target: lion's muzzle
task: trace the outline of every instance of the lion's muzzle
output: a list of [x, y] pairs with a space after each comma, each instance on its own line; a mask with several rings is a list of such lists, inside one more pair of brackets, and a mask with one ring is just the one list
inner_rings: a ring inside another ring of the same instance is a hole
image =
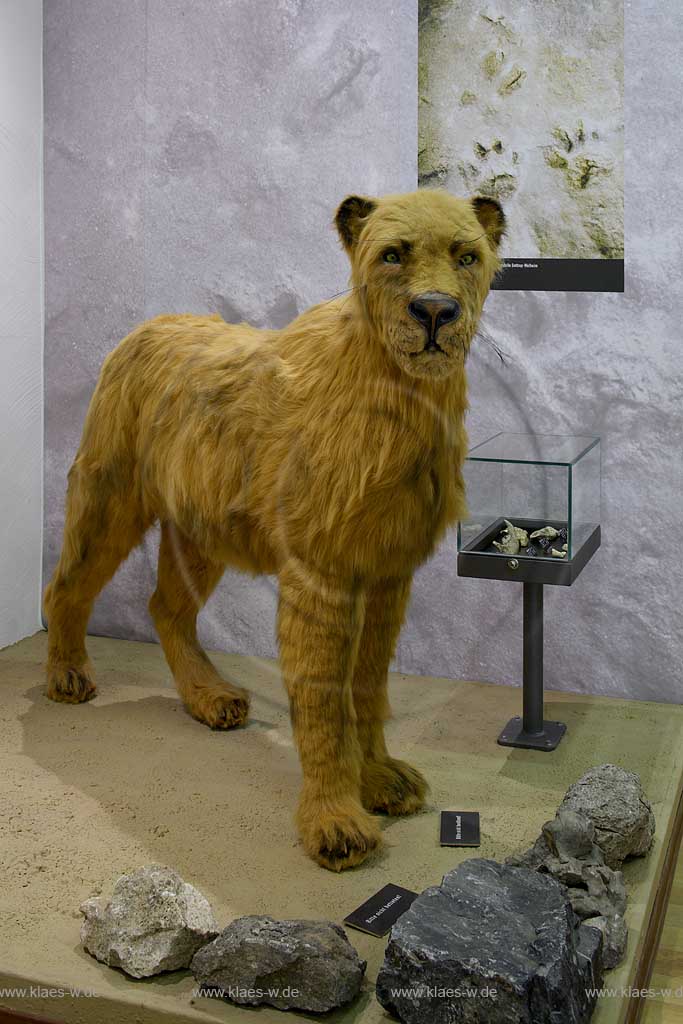
[[457, 300], [444, 293], [436, 292], [429, 292], [417, 296], [408, 305], [408, 313], [423, 326], [427, 334], [427, 343], [422, 351], [425, 352], [434, 349], [443, 351], [436, 341], [437, 334], [441, 327], [448, 323], [456, 321], [461, 315], [461, 308]]

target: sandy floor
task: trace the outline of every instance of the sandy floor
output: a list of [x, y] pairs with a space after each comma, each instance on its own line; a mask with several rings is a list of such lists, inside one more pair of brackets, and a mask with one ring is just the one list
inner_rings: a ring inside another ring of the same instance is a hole
[[[188, 716], [180, 702], [158, 646], [91, 637], [90, 644], [100, 695], [84, 706], [58, 705], [46, 700], [42, 679], [45, 633], [0, 652], [1, 717], [0, 840], [0, 984], [66, 987], [65, 995], [0, 995], [0, 1004], [66, 1022], [111, 1022], [252, 1021], [254, 1012], [192, 995], [193, 978], [185, 971], [137, 982], [92, 960], [79, 946], [80, 903], [90, 895], [109, 892], [117, 876], [154, 861], [172, 866], [210, 898], [221, 926], [244, 913], [267, 913], [275, 917], [328, 917], [337, 922], [389, 880], [417, 891], [440, 880], [443, 873], [472, 854], [499, 859], [534, 840], [544, 820], [552, 816], [567, 786], [591, 766], [610, 761], [639, 772], [658, 816], [657, 844], [649, 858], [627, 864], [631, 956], [625, 966], [610, 975], [610, 985], [629, 983], [644, 917], [655, 888], [672, 811], [683, 779], [683, 708], [563, 694], [548, 694], [546, 715], [568, 722], [568, 736], [551, 754], [499, 747], [495, 738], [506, 720], [521, 709], [518, 689], [396, 675], [391, 683], [394, 718], [387, 729], [392, 751], [411, 760], [425, 772], [432, 786], [429, 810], [411, 819], [385, 821], [386, 852], [377, 861], [336, 877], [304, 857], [291, 822], [300, 776], [276, 664], [261, 659], [215, 655], [224, 673], [253, 691], [252, 716], [248, 728], [233, 733], [214, 733]], [[349, 937], [369, 963], [365, 989], [356, 1005], [327, 1019], [371, 1023], [388, 1019], [374, 999], [373, 984], [386, 942], [349, 930]], [[479, 851], [456, 851], [438, 847], [438, 810], [443, 808], [480, 810], [483, 840]], [[605, 1000], [593, 1018], [601, 1023], [619, 1019], [619, 1000]], [[261, 1024], [285, 1020], [276, 1010], [258, 1011]], [[69, 986], [95, 995], [72, 996]]]

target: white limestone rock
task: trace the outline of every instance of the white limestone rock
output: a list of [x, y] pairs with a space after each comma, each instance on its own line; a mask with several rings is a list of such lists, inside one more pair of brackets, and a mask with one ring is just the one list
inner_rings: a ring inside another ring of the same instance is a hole
[[80, 908], [85, 917], [81, 930], [81, 943], [90, 954], [108, 966], [120, 968], [134, 978], [148, 977], [162, 972], [188, 967], [194, 954], [218, 934], [218, 928], [210, 905], [204, 896], [169, 867], [153, 864], [121, 877], [116, 881], [111, 899], [96, 897], [86, 900]]

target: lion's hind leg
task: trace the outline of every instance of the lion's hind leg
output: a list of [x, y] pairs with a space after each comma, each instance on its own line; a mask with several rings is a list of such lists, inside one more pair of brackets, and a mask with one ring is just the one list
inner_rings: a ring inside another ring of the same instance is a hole
[[227, 729], [243, 725], [248, 716], [249, 697], [246, 691], [227, 682], [222, 678], [200, 645], [197, 637], [196, 622], [198, 613], [223, 575], [225, 564], [211, 561], [202, 556], [194, 544], [171, 523], [163, 523], [158, 568], [157, 587], [149, 606], [165, 654], [182, 700], [192, 716], [213, 728]]
[[95, 598], [133, 548], [140, 542], [149, 524], [143, 518], [131, 488], [115, 486], [112, 476], [101, 470], [90, 470], [77, 460], [69, 473], [63, 545], [58, 564], [44, 595], [43, 607], [48, 629], [47, 697], [58, 702], [81, 703], [93, 696], [96, 690], [85, 644], [87, 624]]

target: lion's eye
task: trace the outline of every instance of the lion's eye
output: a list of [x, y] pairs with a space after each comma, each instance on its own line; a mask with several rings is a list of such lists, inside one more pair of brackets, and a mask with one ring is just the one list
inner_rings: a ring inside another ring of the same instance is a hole
[[472, 253], [464, 253], [459, 259], [459, 264], [463, 266], [469, 266], [476, 262], [477, 257]]
[[392, 264], [399, 264], [401, 261], [399, 252], [395, 249], [389, 249], [383, 253], [382, 258], [384, 262]]

